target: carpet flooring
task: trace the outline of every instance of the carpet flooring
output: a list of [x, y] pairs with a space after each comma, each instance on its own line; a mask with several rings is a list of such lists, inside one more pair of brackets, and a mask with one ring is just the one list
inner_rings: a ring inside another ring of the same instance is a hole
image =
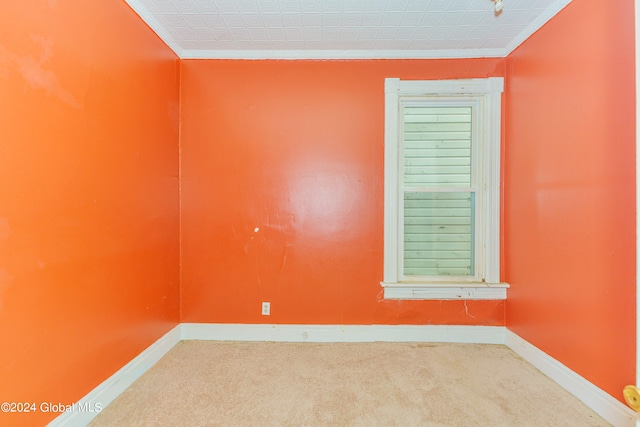
[[301, 343], [182, 341], [100, 413], [89, 426], [96, 427], [119, 426], [461, 426], [609, 426], [607, 422], [507, 347], [498, 345], [419, 343]]

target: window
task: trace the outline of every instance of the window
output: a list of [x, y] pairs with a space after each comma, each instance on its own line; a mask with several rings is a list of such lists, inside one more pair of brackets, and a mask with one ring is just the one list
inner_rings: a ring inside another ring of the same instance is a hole
[[505, 299], [507, 285], [499, 281], [500, 143], [500, 112], [503, 78], [426, 81], [403, 81], [390, 77], [385, 82], [385, 199], [384, 276], [383, 286], [385, 298], [406, 299]]

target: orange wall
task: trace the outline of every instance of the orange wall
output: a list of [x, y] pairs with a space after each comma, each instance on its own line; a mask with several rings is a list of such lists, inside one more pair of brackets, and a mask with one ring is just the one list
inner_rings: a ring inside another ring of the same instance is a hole
[[[424, 301], [382, 301], [383, 237], [384, 78], [436, 79], [504, 76], [504, 59], [477, 60], [388, 61], [252, 61], [182, 60], [181, 157], [182, 228], [181, 315], [182, 322], [342, 324], [456, 324], [504, 325], [504, 302], [496, 301]], [[261, 316], [261, 301], [271, 301], [271, 317]]]
[[506, 308], [508, 328], [622, 401], [622, 386], [635, 383], [635, 176], [634, 11], [632, 1], [610, 3], [597, 0], [575, 0], [507, 58], [505, 181], [505, 278], [512, 286]]
[[[0, 28], [0, 401], [70, 403], [77, 401], [179, 322], [178, 223], [178, 109], [179, 67], [177, 58], [122, 1], [116, 0], [3, 1]], [[57, 415], [38, 412], [34, 414], [0, 414], [1, 426], [42, 425]]]

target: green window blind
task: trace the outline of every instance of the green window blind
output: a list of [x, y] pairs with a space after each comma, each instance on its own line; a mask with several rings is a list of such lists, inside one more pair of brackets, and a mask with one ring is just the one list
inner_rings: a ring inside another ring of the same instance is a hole
[[468, 106], [406, 107], [402, 108], [403, 116], [402, 144], [404, 225], [404, 255], [403, 260], [405, 276], [474, 276], [475, 193], [472, 174], [472, 108]]

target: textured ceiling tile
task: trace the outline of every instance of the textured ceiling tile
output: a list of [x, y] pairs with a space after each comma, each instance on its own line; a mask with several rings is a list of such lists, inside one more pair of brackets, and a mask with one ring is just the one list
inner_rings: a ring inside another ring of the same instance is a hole
[[191, 15], [182, 15], [182, 17], [187, 24], [190, 28], [196, 28], [207, 27], [207, 24], [202, 16], [198, 14], [195, 14]]
[[299, 28], [285, 28], [285, 32], [287, 37], [287, 40], [292, 41], [304, 41], [304, 34], [301, 27]]
[[279, 13], [280, 11], [278, 3], [278, 1], [272, 0], [261, 0], [259, 4], [259, 8], [260, 12], [265, 13]]
[[358, 37], [357, 39], [361, 41], [366, 40], [375, 40], [377, 36], [378, 28], [376, 27], [371, 27], [369, 28], [360, 28], [358, 32]]
[[205, 41], [191, 41], [187, 42], [183, 42], [186, 49], [206, 49], [209, 44], [209, 42]]
[[432, 40], [446, 40], [450, 38], [449, 35], [450, 35], [453, 28], [454, 27], [449, 27], [441, 26], [436, 28], [435, 28], [432, 34]]
[[186, 21], [182, 15], [176, 14], [166, 14], [162, 15], [164, 20], [167, 24], [168, 25], [174, 28], [181, 28], [188, 27], [188, 25]]
[[381, 24], [383, 16], [383, 13], [373, 12], [375, 13], [367, 13], [362, 16], [362, 21], [361, 25], [364, 27], [377, 27]]
[[401, 27], [397, 29], [396, 38], [396, 39], [400, 40], [404, 40], [407, 41], [412, 39], [416, 31], [416, 27]]
[[236, 41], [233, 46], [230, 46], [226, 49], [230, 49], [236, 50], [234, 49], [243, 50], [251, 50], [254, 45], [255, 42], [251, 41]]
[[385, 12], [386, 2], [385, 0], [372, 0], [367, 2], [365, 5], [365, 11], [368, 12]]
[[405, 10], [409, 12], [423, 12], [429, 8], [427, 4], [429, 0], [410, 0], [412, 1], [408, 1]]
[[305, 49], [314, 50], [319, 50], [326, 49], [324, 42], [320, 41], [312, 40], [308, 40], [310, 41], [305, 41], [304, 46]]
[[246, 13], [241, 15], [242, 19], [243, 22], [246, 27], [264, 27], [264, 26], [261, 15], [257, 14], [250, 13]]
[[223, 15], [223, 19], [226, 26], [230, 28], [245, 28], [244, 23], [242, 19], [242, 15], [238, 13], [231, 13]]
[[[219, 50], [233, 50], [240, 49], [238, 45], [240, 42], [231, 41], [227, 40], [223, 40], [218, 42], [219, 46]], [[245, 42], [248, 43], [254, 43], [252, 42]]]
[[346, 13], [342, 15], [342, 26], [345, 27], [360, 27], [362, 22], [362, 14]]
[[238, 29], [234, 31], [232, 37], [231, 35], [231, 40], [240, 41], [250, 41], [251, 39], [250, 33], [249, 30], [245, 29]]
[[490, 38], [489, 33], [493, 30], [494, 26], [474, 26], [469, 38], [471, 39], [475, 38], [476, 39], [486, 39]]
[[152, 7], [151, 8], [156, 10], [160, 13], [177, 13], [180, 11], [179, 10], [174, 4], [171, 0], [158, 0], [160, 1], [155, 1], [151, 2]]
[[232, 12], [236, 12], [237, 13], [239, 11], [237, 3], [235, 0], [215, 0], [216, 5], [218, 10], [222, 13]]
[[522, 27], [527, 25], [529, 23], [530, 13], [526, 11], [520, 10], [518, 11], [513, 11], [513, 13], [505, 14], [504, 17], [509, 19], [504, 19], [514, 23]]
[[407, 1], [405, 0], [387, 0], [385, 11], [397, 11], [404, 12], [406, 9], [407, 5]]
[[461, 26], [456, 28], [456, 35], [460, 40], [461, 44], [464, 40], [466, 40], [474, 38], [474, 26]]
[[364, 8], [365, 2], [361, 0], [351, 0], [353, 1], [348, 1], [344, 3], [343, 7], [343, 11], [347, 13], [352, 12], [362, 13], [364, 12]]
[[302, 16], [299, 14], [282, 14], [282, 21], [285, 28], [301, 28], [303, 27]]
[[392, 40], [377, 40], [374, 45], [374, 49], [381, 50], [391, 50], [395, 48], [396, 44], [396, 42]]
[[203, 41], [209, 41], [207, 42], [215, 41], [215, 38], [212, 31], [208, 28], [194, 28], [193, 31], [196, 36], [198, 40]]
[[268, 41], [269, 39], [267, 35], [267, 31], [263, 29], [257, 28], [252, 28], [248, 30], [252, 41]]
[[423, 40], [409, 40], [406, 45], [408, 50], [420, 50], [425, 49], [425, 41]]
[[357, 28], [345, 28], [341, 30], [341, 40], [348, 43], [349, 42], [358, 40], [359, 34], [359, 29]]
[[268, 33], [268, 37], [270, 41], [277, 41], [282, 42], [287, 41], [286, 31], [282, 28], [280, 29], [271, 29]]
[[328, 27], [340, 27], [342, 22], [342, 15], [338, 13], [326, 13], [321, 16], [321, 21], [323, 26]]
[[303, 25], [303, 26], [307, 26], [318, 27], [322, 26], [323, 16], [324, 15], [313, 13], [306, 13], [302, 15]]
[[336, 41], [341, 40], [341, 29], [336, 27], [337, 28], [326, 28], [322, 33], [322, 39], [326, 41]]
[[452, 2], [447, 0], [432, 0], [430, 4], [429, 5], [429, 9], [430, 11], [439, 12], [446, 12]]
[[255, 0], [237, 0], [238, 6], [239, 11], [243, 12], [252, 13], [257, 13], [259, 10], [259, 2]]
[[434, 28], [430, 27], [419, 27], [418, 29], [417, 27], [414, 33], [414, 37], [421, 40], [427, 40], [431, 38], [433, 34], [434, 30]]
[[501, 20], [502, 15], [498, 16], [497, 17], [492, 14], [488, 14], [486, 15], [481, 15], [479, 19], [475, 24], [481, 26], [489, 25], [493, 26], [497, 25], [501, 25], [503, 21]]
[[191, 28], [183, 27], [177, 27], [175, 31], [175, 33], [178, 37], [180, 40], [189, 41], [195, 41], [199, 39]]
[[322, 12], [327, 13], [341, 13], [343, 10], [343, 0], [323, 0], [322, 3], [322, 9], [321, 7]]
[[195, 3], [197, 8], [200, 13], [217, 13], [218, 11], [217, 7], [216, 7], [214, 2], [211, 0], [200, 0]]
[[279, 7], [281, 12], [285, 13], [290, 12], [301, 12], [301, 8], [300, 3], [298, 0], [281, 0], [279, 3]]
[[309, 27], [303, 29], [304, 36], [305, 40], [316, 41], [322, 40], [323, 39], [322, 34], [323, 36], [322, 29], [318, 27]]
[[320, 13], [322, 10], [322, 2], [315, 0], [300, 0], [300, 4], [301, 10], [305, 11], [306, 12], [313, 12]]
[[423, 15], [421, 18], [419, 25], [423, 27], [435, 27], [439, 25], [446, 13], [438, 12], [439, 13], [434, 12], [430, 12]]
[[262, 14], [262, 19], [263, 23], [266, 28], [275, 28], [273, 29], [283, 28], [284, 24], [283, 25], [282, 15], [273, 13], [264, 13], [266, 14]]
[[461, 13], [446, 13], [443, 17], [439, 24], [441, 26], [454, 26], [460, 24], [460, 23], [465, 15]]
[[216, 41], [233, 41], [235, 38], [229, 30], [225, 29], [221, 29], [217, 30], [212, 30], [213, 34]]
[[223, 27], [226, 25], [221, 15], [216, 15], [206, 14], [208, 15], [203, 14], [202, 17], [206, 24], [210, 28], [218, 28]]
[[[457, 2], [455, 1], [451, 1], [448, 7], [447, 12], [452, 13], [464, 13], [471, 12], [472, 2], [461, 1]], [[480, 9], [489, 12], [495, 7], [491, 2], [487, 1], [484, 8]]]
[[382, 27], [384, 28], [380, 28], [377, 34], [377, 40], [387, 40], [392, 41], [395, 37], [398, 30], [397, 28], [393, 27]]
[[409, 26], [414, 27], [419, 25], [423, 18], [423, 15], [418, 13], [407, 12], [402, 15], [402, 20], [401, 18], [400, 26], [404, 27]]
[[399, 26], [401, 22], [403, 17], [403, 13], [399, 12], [391, 12], [383, 14], [383, 18], [381, 24], [382, 27], [395, 27]]
[[194, 2], [191, 0], [173, 0], [173, 2], [176, 8], [182, 13], [198, 13], [199, 11], [196, 6]]

